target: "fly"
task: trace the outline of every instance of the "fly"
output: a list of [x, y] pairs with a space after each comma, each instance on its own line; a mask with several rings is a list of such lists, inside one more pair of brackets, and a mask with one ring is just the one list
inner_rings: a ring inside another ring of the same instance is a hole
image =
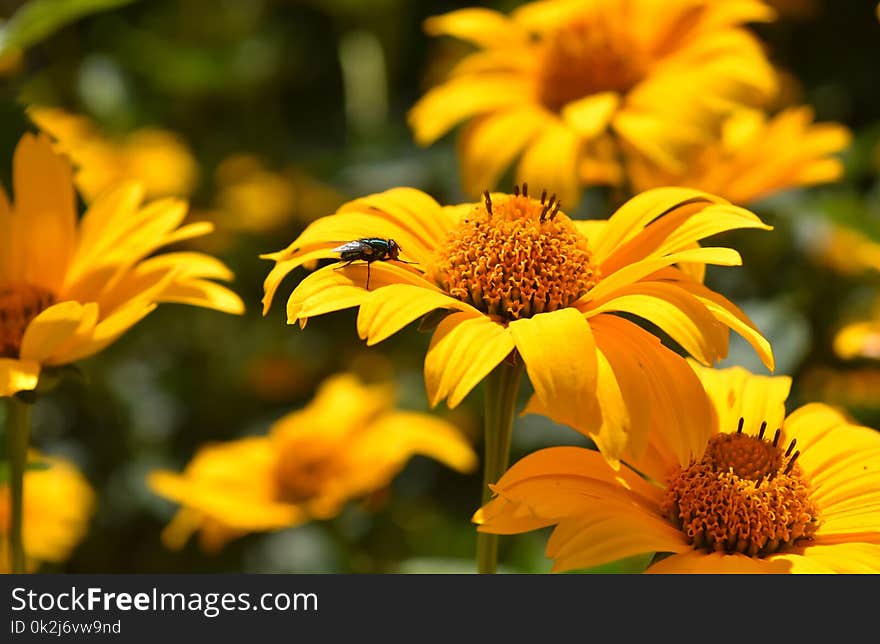
[[372, 262], [394, 260], [409, 263], [399, 259], [400, 247], [394, 239], [372, 238], [363, 238], [340, 245], [330, 251], [340, 253], [340, 261], [346, 262], [340, 268], [347, 266], [356, 261], [365, 261], [367, 266], [367, 272], [366, 289], [369, 290], [370, 276], [370, 267]]

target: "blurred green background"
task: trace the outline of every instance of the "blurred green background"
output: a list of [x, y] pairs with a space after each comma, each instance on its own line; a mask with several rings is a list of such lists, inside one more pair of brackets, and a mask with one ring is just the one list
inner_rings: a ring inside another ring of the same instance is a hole
[[[217, 555], [205, 555], [194, 541], [179, 553], [164, 550], [158, 535], [176, 507], [147, 490], [143, 476], [154, 467], [182, 468], [201, 443], [263, 432], [272, 421], [307, 402], [321, 379], [342, 369], [398, 382], [401, 407], [427, 410], [421, 367], [429, 338], [412, 328], [370, 349], [357, 338], [353, 311], [328, 315], [302, 330], [285, 325], [283, 303], [302, 271], [286, 280], [269, 315], [261, 316], [262, 281], [271, 265], [257, 255], [286, 247], [310, 219], [328, 213], [347, 199], [401, 185], [422, 188], [444, 204], [462, 201], [452, 136], [425, 150], [414, 145], [405, 121], [405, 112], [465, 46], [426, 37], [420, 26], [425, 17], [474, 3], [394, 0], [188, 0], [33, 2], [0, 1], [0, 43], [21, 45], [24, 52], [3, 71], [0, 170], [8, 188], [13, 145], [29, 125], [22, 109], [31, 104], [57, 106], [92, 119], [111, 138], [146, 126], [173, 131], [195, 156], [199, 176], [190, 196], [192, 219], [215, 218], [219, 230], [201, 246], [225, 260], [237, 274], [233, 286], [249, 307], [243, 318], [177, 305], [164, 305], [110, 349], [80, 364], [82, 379], [68, 379], [36, 406], [32, 444], [51, 454], [63, 454], [78, 464], [99, 495], [89, 534], [65, 564], [43, 568], [49, 572], [323, 572], [472, 571], [476, 534], [469, 520], [480, 499], [480, 473], [465, 477], [417, 456], [376, 505], [351, 504], [338, 519], [235, 540]], [[796, 100], [814, 106], [818, 119], [843, 122], [856, 138], [845, 154], [846, 176], [837, 184], [783, 193], [751, 206], [776, 231], [731, 233], [726, 241], [743, 252], [743, 269], [710, 269], [707, 282], [747, 311], [774, 345], [779, 372], [796, 377], [791, 406], [817, 399], [845, 407], [861, 422], [880, 427], [880, 369], [875, 361], [840, 361], [832, 351], [832, 335], [844, 322], [866, 316], [877, 301], [878, 273], [843, 274], [824, 261], [822, 250], [830, 230], [842, 223], [880, 242], [880, 81], [880, 29], [873, 0], [774, 2], [782, 11], [777, 23], [756, 27], [773, 61], [790, 74]], [[288, 184], [274, 217], [254, 223], [217, 198], [230, 183], [222, 162], [242, 153], [257, 159], [262, 168]], [[586, 443], [575, 431], [531, 415], [516, 419], [512, 459], [545, 445]], [[502, 570], [547, 572], [543, 532], [501, 539]], [[482, 395], [478, 388], [457, 410], [437, 409], [479, 442]], [[605, 192], [594, 188], [570, 214], [581, 218], [609, 216]], [[734, 341], [727, 364], [741, 364], [763, 372], [750, 348]], [[644, 562], [637, 559], [606, 570], [637, 570]], [[506, 11], [518, 2], [482, 3]]]

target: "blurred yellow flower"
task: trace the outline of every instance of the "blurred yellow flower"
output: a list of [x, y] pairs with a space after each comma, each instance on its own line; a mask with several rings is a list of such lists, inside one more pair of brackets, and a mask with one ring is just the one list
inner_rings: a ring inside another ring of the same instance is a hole
[[876, 365], [857, 368], [812, 367], [800, 379], [799, 388], [805, 398], [819, 398], [833, 404], [850, 409], [857, 408], [880, 409], [880, 369]]
[[78, 222], [70, 162], [55, 152], [47, 136], [25, 134], [17, 145], [13, 160], [15, 202], [12, 206], [0, 188], [0, 397], [36, 388], [42, 366], [57, 366], [83, 359], [102, 350], [163, 302], [180, 302], [237, 314], [243, 312], [243, 304], [235, 293], [211, 280], [230, 280], [233, 276], [229, 269], [211, 256], [184, 251], [156, 254], [161, 247], [209, 233], [213, 227], [207, 223], [195, 223], [180, 227], [188, 209], [185, 202], [168, 198], [142, 206], [144, 192], [138, 183], [123, 183], [101, 195]]
[[618, 314], [638, 316], [655, 324], [698, 360], [710, 365], [727, 355], [729, 327], [746, 337], [770, 369], [774, 363], [768, 342], [736, 306], [701, 283], [705, 265], [739, 265], [742, 259], [733, 248], [699, 247], [700, 240], [723, 231], [741, 228], [770, 229], [755, 215], [713, 196], [689, 189], [665, 188], [646, 192], [629, 201], [607, 220], [574, 221], [559, 210], [554, 198], [528, 196], [524, 185], [522, 194], [487, 193], [483, 202], [443, 208], [420, 190], [400, 188], [358, 199], [310, 225], [287, 249], [265, 256], [277, 263], [265, 280], [264, 313], [268, 312], [282, 279], [299, 266], [325, 258], [340, 259], [334, 248], [343, 240], [376, 237], [395, 240], [408, 263], [385, 261], [327, 265], [301, 280], [287, 302], [287, 321], [304, 325], [309, 317], [358, 306], [357, 332], [371, 346], [430, 313], [445, 315], [436, 327], [425, 361], [425, 381], [431, 406], [445, 399], [453, 408], [501, 363], [522, 361], [536, 392], [528, 408], [587, 433], [613, 462], [629, 441], [642, 445], [659, 407], [673, 406], [688, 418], [698, 410], [673, 402], [689, 398], [680, 388], [700, 388], [692, 373], [677, 354], [663, 348], [658, 338]]
[[834, 352], [843, 359], [866, 358], [880, 360], [880, 317], [875, 319], [855, 322], [844, 325], [835, 335], [833, 342]]
[[320, 215], [339, 206], [343, 200], [342, 196], [330, 186], [293, 167], [278, 171], [272, 171], [260, 157], [247, 154], [236, 154], [225, 159], [219, 166], [215, 174], [215, 180], [218, 190], [214, 203], [218, 213], [216, 220], [219, 226], [225, 229], [253, 233], [263, 233], [275, 231], [293, 221], [308, 223]]
[[698, 433], [667, 421], [663, 430], [652, 434], [646, 455], [613, 472], [595, 451], [571, 447], [544, 449], [527, 456], [512, 467], [493, 488], [498, 495], [473, 516], [481, 531], [510, 535], [555, 524], [547, 545], [547, 556], [554, 560], [554, 572], [589, 567], [648, 552], [669, 556], [655, 558], [648, 573], [880, 573], [880, 432], [856, 425], [834, 409], [822, 404], [806, 404], [785, 418], [785, 403], [791, 382], [789, 377], [755, 376], [740, 368], [717, 370], [696, 367], [716, 412], [713, 420]]
[[345, 503], [387, 486], [414, 454], [427, 456], [461, 472], [469, 472], [477, 466], [476, 456], [466, 439], [453, 425], [433, 415], [395, 409], [393, 388], [386, 384], [364, 384], [351, 374], [340, 374], [323, 382], [311, 404], [278, 420], [266, 435], [203, 446], [181, 474], [162, 470], [151, 473], [148, 483], [156, 493], [183, 505], [161, 536], [167, 548], [179, 549], [196, 530], [205, 549], [215, 551], [234, 538], [250, 532], [276, 530], [317, 519], [327, 519], [337, 515]]
[[120, 138], [111, 138], [102, 133], [94, 122], [84, 116], [72, 114], [58, 108], [34, 106], [28, 108], [28, 115], [40, 129], [52, 136], [55, 141], [56, 150], [70, 157], [76, 169], [75, 180], [77, 188], [87, 202], [92, 202], [105, 190], [124, 180], [139, 181], [144, 187], [146, 199], [172, 196], [188, 197], [194, 189], [198, 178], [198, 167], [192, 153], [175, 133], [156, 128], [142, 128]]
[[843, 165], [839, 159], [831, 156], [845, 148], [852, 139], [848, 129], [836, 123], [813, 123], [813, 111], [807, 107], [788, 108], [770, 119], [759, 110], [741, 109], [726, 119], [720, 129], [720, 136], [709, 144], [694, 147], [685, 158], [684, 166], [677, 171], [666, 170], [637, 151], [627, 154], [626, 171], [633, 188], [637, 192], [664, 185], [675, 185], [691, 187], [720, 195], [734, 203], [748, 204], [781, 190], [834, 181], [843, 175]]
[[839, 225], [832, 225], [811, 251], [825, 264], [836, 271], [849, 275], [856, 275], [870, 271], [880, 271], [880, 243], [874, 241], [858, 230]]
[[479, 48], [452, 69], [446, 82], [429, 91], [410, 111], [409, 121], [419, 144], [430, 144], [462, 121], [471, 120], [458, 139], [464, 189], [470, 197], [495, 186], [507, 167], [519, 156], [515, 179], [555, 191], [566, 204], [576, 205], [582, 183], [581, 163], [592, 156], [591, 145], [609, 134], [674, 172], [682, 168], [679, 154], [688, 146], [709, 140], [717, 118], [738, 105], [761, 105], [774, 96], [777, 81], [757, 39], [742, 26], [747, 22], [772, 20], [773, 10], [758, 0], [543, 0], [524, 4], [508, 16], [486, 8], [468, 8], [429, 18], [424, 26], [430, 35], [447, 35], [471, 42]]
[[[24, 502], [23, 537], [28, 558], [27, 567], [29, 571], [36, 571], [42, 562], [59, 563], [65, 561], [87, 532], [94, 505], [94, 494], [89, 484], [73, 464], [62, 458], [47, 457], [32, 451], [30, 459], [46, 469], [29, 469], [24, 476]], [[9, 573], [8, 537], [10, 514], [8, 485], [3, 483], [0, 487], [0, 573]]]

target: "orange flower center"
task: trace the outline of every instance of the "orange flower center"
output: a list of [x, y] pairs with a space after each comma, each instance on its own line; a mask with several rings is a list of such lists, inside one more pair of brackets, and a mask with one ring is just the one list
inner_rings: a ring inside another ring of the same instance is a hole
[[514, 195], [485, 195], [485, 202], [476, 205], [470, 214], [449, 236], [426, 274], [446, 292], [488, 314], [510, 321], [569, 306], [598, 282], [599, 272], [594, 263], [586, 238], [580, 234], [567, 216], [559, 212], [559, 204], [553, 196], [548, 200], [545, 192], [539, 200], [529, 197], [524, 183], [522, 195], [516, 188]]
[[727, 553], [742, 553], [752, 557], [760, 557], [782, 551], [812, 538], [819, 524], [817, 505], [812, 501], [809, 486], [796, 462], [799, 452], [794, 450], [796, 441], [792, 440], [786, 450], [779, 445], [781, 431], [777, 430], [772, 441], [764, 439], [765, 423], [756, 437], [742, 434], [742, 421], [736, 434], [720, 434], [712, 437], [701, 460], [681, 469], [668, 485], [661, 508], [668, 518], [686, 534], [690, 543], [696, 548]]
[[316, 497], [325, 489], [327, 482], [339, 472], [339, 460], [323, 441], [287, 440], [279, 444], [280, 456], [275, 478], [278, 483], [280, 500], [291, 503], [300, 503]]
[[613, 29], [607, 21], [596, 18], [583, 18], [567, 24], [548, 36], [539, 65], [538, 85], [539, 99], [550, 110], [558, 111], [567, 103], [598, 93], [608, 91], [627, 92], [643, 78], [645, 65], [641, 60], [638, 48], [624, 32]]
[[14, 282], [0, 283], [0, 357], [17, 358], [21, 347], [21, 343], [26, 329], [32, 320], [44, 310], [55, 303], [55, 298], [54, 294], [45, 289], [27, 284]]

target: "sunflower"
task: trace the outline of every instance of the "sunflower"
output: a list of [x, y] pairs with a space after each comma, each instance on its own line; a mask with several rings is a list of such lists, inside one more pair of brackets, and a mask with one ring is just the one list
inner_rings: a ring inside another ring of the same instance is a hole
[[759, 110], [741, 109], [723, 121], [717, 138], [709, 144], [694, 147], [686, 157], [682, 168], [677, 172], [666, 170], [636, 151], [626, 155], [626, 174], [635, 192], [666, 185], [678, 185], [692, 187], [723, 196], [734, 203], [748, 204], [782, 190], [834, 181], [841, 177], [844, 169], [840, 159], [830, 156], [846, 148], [852, 138], [848, 129], [836, 123], [814, 123], [813, 111], [808, 106], [785, 109], [771, 118]]
[[[33, 451], [29, 459], [37, 466], [25, 472], [25, 509], [23, 521], [23, 536], [28, 557], [27, 568], [30, 572], [38, 569], [41, 563], [63, 563], [87, 532], [89, 520], [94, 508], [94, 494], [91, 487], [76, 467], [66, 459], [45, 456]], [[4, 484], [0, 486], [0, 572], [9, 573], [8, 537], [10, 526], [9, 486]]]
[[524, 368], [536, 392], [528, 408], [588, 434], [613, 463], [630, 440], [642, 445], [655, 408], [678, 407], [678, 386], [700, 388], [688, 367], [654, 335], [623, 316], [636, 316], [652, 322], [701, 363], [712, 364], [727, 355], [729, 327], [743, 335], [755, 348], [769, 369], [774, 365], [769, 343], [736, 306], [701, 283], [705, 264], [739, 265], [739, 253], [724, 247], [698, 247], [701, 239], [734, 228], [769, 229], [753, 213], [696, 190], [667, 188], [648, 191], [630, 200], [607, 220], [574, 221], [564, 214], [552, 196], [530, 196], [525, 185], [521, 192], [488, 194], [478, 203], [443, 208], [420, 190], [400, 188], [358, 199], [310, 225], [286, 250], [263, 256], [277, 262], [265, 281], [264, 313], [269, 310], [282, 278], [299, 266], [325, 258], [340, 258], [334, 249], [343, 241], [375, 236], [393, 240], [403, 249], [400, 260], [332, 264], [314, 271], [299, 283], [287, 302], [287, 321], [303, 326], [310, 317], [358, 306], [357, 330], [361, 338], [373, 346], [421, 317], [423, 327], [436, 326], [425, 360], [425, 382], [431, 406], [445, 399], [450, 409], [458, 405], [473, 388], [497, 368]]
[[0, 189], [0, 398], [36, 388], [43, 367], [69, 364], [99, 352], [153, 310], [161, 302], [180, 302], [238, 314], [244, 312], [240, 297], [211, 279], [230, 280], [233, 274], [220, 261], [203, 254], [183, 251], [155, 254], [161, 247], [211, 232], [209, 223], [195, 223], [180, 227], [187, 210], [185, 202], [167, 198], [142, 206], [143, 189], [136, 183], [124, 183], [101, 195], [78, 222], [70, 162], [55, 152], [47, 136], [25, 134], [17, 145], [13, 161], [15, 202], [13, 207]]
[[718, 371], [696, 366], [715, 413], [701, 433], [684, 430], [675, 421], [665, 421], [664, 431], [652, 433], [649, 450], [614, 472], [594, 450], [563, 447], [540, 450], [519, 461], [493, 487], [497, 496], [474, 515], [479, 530], [507, 535], [555, 525], [547, 545], [547, 556], [554, 560], [553, 571], [587, 568], [637, 554], [657, 553], [648, 573], [833, 573], [880, 572], [880, 432], [855, 424], [840, 412], [824, 404], [808, 403], [785, 417], [785, 404], [792, 380], [787, 377], [756, 376], [738, 367]]
[[524, 4], [509, 16], [485, 8], [467, 8], [427, 19], [425, 27], [430, 35], [447, 35], [471, 42], [479, 48], [456, 65], [445, 82], [430, 90], [410, 111], [408, 119], [418, 143], [428, 145], [462, 121], [470, 120], [459, 139], [463, 186], [470, 197], [493, 185], [518, 156], [517, 181], [543, 185], [569, 204], [576, 204], [582, 183], [580, 168], [611, 140], [625, 143], [672, 172], [683, 169], [680, 153], [691, 145], [709, 141], [718, 118], [737, 106], [765, 104], [776, 92], [776, 77], [756, 38], [742, 26], [747, 22], [772, 20], [773, 11], [757, 0], [546, 0]]
[[59, 108], [43, 106], [30, 106], [26, 112], [38, 128], [53, 137], [57, 151], [68, 156], [74, 162], [76, 187], [86, 201], [92, 202], [105, 190], [124, 180], [135, 180], [142, 184], [147, 198], [191, 196], [198, 180], [199, 168], [190, 149], [175, 133], [156, 127], [144, 127], [120, 137], [111, 137], [102, 132], [96, 123], [84, 116], [71, 113]]
[[153, 472], [148, 479], [151, 489], [183, 506], [163, 533], [163, 541], [169, 548], [178, 549], [198, 530], [203, 548], [215, 552], [231, 539], [252, 532], [275, 530], [336, 516], [347, 502], [386, 487], [414, 454], [430, 457], [460, 472], [468, 472], [476, 466], [476, 456], [464, 436], [451, 424], [433, 415], [395, 409], [393, 388], [386, 384], [364, 384], [351, 374], [340, 374], [323, 382], [311, 404], [278, 420], [265, 435], [203, 446], [181, 474], [165, 470]]

